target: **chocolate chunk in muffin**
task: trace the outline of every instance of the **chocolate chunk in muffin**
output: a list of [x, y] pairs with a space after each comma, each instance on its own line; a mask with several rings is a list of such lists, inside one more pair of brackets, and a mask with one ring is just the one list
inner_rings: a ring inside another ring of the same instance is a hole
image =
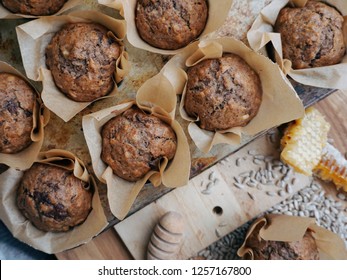
[[205, 27], [208, 16], [208, 5], [206, 0], [138, 0], [136, 7], [136, 16], [135, 21], [138, 33], [142, 39], [152, 46], [162, 49], [169, 50], [173, 50], [181, 48], [187, 45], [201, 34]]
[[14, 13], [18, 13], [28, 15], [40, 16], [51, 15], [59, 11], [63, 6], [67, 0], [24, 0], [26, 1], [20, 0], [2, 0], [2, 4], [9, 10]]
[[283, 57], [291, 61], [293, 69], [300, 69], [332, 65], [341, 62], [346, 52], [343, 35], [343, 26], [344, 18], [336, 9], [324, 3], [315, 1], [308, 1], [305, 7], [300, 8], [286, 7], [281, 10], [276, 21], [274, 29], [281, 34], [283, 53]]
[[83, 102], [89, 102], [106, 95], [114, 88], [114, 81], [113, 76], [116, 69], [116, 61], [120, 54], [120, 46], [108, 32], [109, 32], [104, 26], [94, 23], [70, 23], [63, 26], [61, 30], [57, 32], [46, 49], [46, 64], [51, 71], [56, 85], [63, 93], [74, 101]]
[[159, 164], [162, 158], [172, 159], [175, 155], [177, 142], [175, 133], [169, 125], [153, 115], [149, 115], [136, 108], [132, 108], [113, 118], [104, 125], [102, 129], [102, 160], [111, 167], [114, 173], [118, 176], [128, 181], [137, 181], [151, 170], [158, 170]]
[[189, 116], [198, 117], [200, 128], [211, 131], [231, 129], [232, 127], [245, 126], [254, 118], [258, 111], [262, 100], [262, 88], [260, 79], [257, 73], [240, 57], [234, 54], [225, 54], [223, 57], [215, 59], [207, 59], [200, 62], [187, 70], [188, 78], [186, 94], [184, 102], [184, 107]]
[[307, 230], [305, 234], [301, 240], [291, 242], [273, 241], [267, 241], [263, 239], [259, 236], [259, 227], [253, 231], [251, 236], [248, 239], [246, 246], [253, 250], [255, 260], [319, 260], [319, 254], [317, 246], [315, 240], [312, 235], [310, 230]]
[[32, 167], [25, 172], [17, 191], [17, 203], [18, 207], [26, 218], [32, 222], [38, 229], [45, 231], [60, 232], [64, 232], [69, 230], [75, 226], [84, 222], [91, 210], [92, 206], [92, 192], [89, 187], [89, 184], [75, 177], [72, 171], [67, 170], [61, 167], [40, 163], [35, 163]]
[[33, 127], [33, 116], [36, 99], [36, 94], [32, 87], [25, 81], [21, 78], [15, 75], [7, 73], [0, 73], [0, 153], [12, 154], [20, 152], [32, 143], [31, 134]]

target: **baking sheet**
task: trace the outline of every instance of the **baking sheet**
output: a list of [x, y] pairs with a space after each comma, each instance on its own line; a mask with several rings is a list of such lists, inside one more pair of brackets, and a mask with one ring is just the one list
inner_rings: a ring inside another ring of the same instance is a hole
[[[91, 161], [83, 134], [82, 127], [82, 116], [117, 104], [122, 100], [135, 98], [136, 92], [145, 81], [157, 74], [168, 60], [170, 56], [159, 55], [135, 48], [125, 41], [125, 45], [132, 67], [129, 74], [122, 83], [119, 88], [119, 92], [115, 98], [100, 101], [92, 104], [81, 112], [70, 121], [66, 123], [54, 114], [52, 114], [50, 122], [45, 129], [45, 138], [42, 150], [47, 150], [56, 148], [65, 149], [72, 152], [84, 162], [91, 173], [92, 171]], [[236, 151], [263, 133], [252, 137], [246, 137], [239, 146], [217, 145], [208, 153], [204, 154], [197, 149], [189, 136], [188, 137], [192, 159], [191, 177], [195, 176], [228, 155]], [[17, 20], [0, 20], [0, 60], [6, 61], [10, 63], [18, 70], [24, 73], [15, 32], [15, 26], [29, 21], [24, 19]], [[163, 187], [154, 188], [148, 184], [142, 189], [129, 214], [130, 215], [170, 191], [170, 189]], [[325, 89], [319, 89], [303, 85], [293, 82], [295, 88], [306, 107], [311, 105], [327, 96], [334, 91]], [[240, 0], [235, 0], [229, 16], [235, 17], [238, 13], [242, 14], [243, 9], [247, 9], [251, 11], [259, 11], [264, 2], [253, 0], [246, 3]], [[98, 181], [99, 192], [110, 226], [119, 222], [111, 213], [108, 207], [106, 191], [106, 186]], [[110, 15], [119, 17], [118, 13], [104, 6], [97, 6], [96, 0], [85, 0], [85, 5], [84, 9], [96, 8]], [[176, 110], [176, 118], [179, 122], [188, 136], [187, 128], [188, 123], [182, 119]], [[41, 83], [33, 83], [40, 92], [41, 89]], [[245, 39], [245, 35], [237, 34], [234, 36], [241, 39]], [[233, 28], [233, 30], [247, 30], [247, 26], [243, 26], [238, 29]], [[243, 21], [238, 21], [239, 26], [243, 24]], [[242, 9], [234, 10], [240, 6], [244, 7]]]

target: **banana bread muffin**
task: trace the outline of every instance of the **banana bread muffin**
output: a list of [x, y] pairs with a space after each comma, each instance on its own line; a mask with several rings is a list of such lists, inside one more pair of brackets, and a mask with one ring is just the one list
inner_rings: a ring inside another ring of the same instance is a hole
[[87, 217], [92, 207], [92, 193], [89, 187], [89, 184], [75, 177], [72, 171], [67, 170], [61, 167], [39, 163], [35, 163], [32, 167], [25, 172], [17, 191], [17, 205], [27, 219], [31, 221], [38, 229], [45, 231], [60, 232], [64, 232], [83, 222]]
[[257, 73], [240, 57], [234, 54], [225, 54], [223, 57], [215, 59], [207, 59], [200, 62], [187, 70], [188, 78], [186, 94], [184, 102], [184, 107], [189, 116], [198, 117], [200, 128], [211, 131], [231, 129], [232, 127], [245, 126], [254, 118], [258, 111], [262, 100], [262, 88], [260, 79]]
[[321, 2], [313, 1], [308, 1], [305, 7], [301, 8], [286, 7], [281, 10], [276, 21], [274, 29], [281, 34], [283, 53], [283, 57], [291, 61], [293, 69], [300, 69], [325, 66], [336, 64], [342, 60], [346, 52], [343, 35], [343, 26], [344, 18], [336, 9]]
[[27, 1], [19, 0], [2, 0], [3, 5], [9, 10], [14, 13], [18, 13], [28, 15], [40, 16], [51, 15], [59, 11], [63, 6], [67, 0], [26, 0]]
[[255, 260], [319, 260], [319, 254], [315, 240], [312, 236], [311, 231], [307, 230], [302, 240], [292, 242], [272, 241], [267, 241], [260, 238], [258, 234], [259, 230], [255, 229], [252, 234], [249, 238], [246, 245], [253, 250]]
[[36, 94], [32, 87], [25, 81], [21, 78], [15, 75], [6, 73], [0, 73], [0, 153], [12, 154], [17, 153], [29, 146], [32, 142], [31, 137], [31, 132], [33, 128], [33, 119], [34, 107], [36, 100]]
[[169, 125], [154, 116], [146, 114], [137, 108], [132, 108], [113, 118], [104, 125], [102, 129], [102, 160], [113, 169], [114, 174], [128, 181], [137, 181], [151, 170], [158, 170], [159, 164], [163, 156], [170, 160], [174, 157], [176, 150], [176, 146], [177, 142], [175, 133]]
[[152, 46], [162, 49], [169, 50], [173, 50], [181, 48], [187, 45], [201, 34], [205, 27], [208, 16], [208, 5], [206, 0], [138, 0], [136, 7], [136, 15], [135, 20], [137, 31], [142, 39]]
[[120, 45], [107, 33], [109, 32], [104, 26], [94, 23], [70, 23], [63, 26], [61, 30], [57, 32], [46, 49], [46, 64], [51, 71], [56, 85], [66, 96], [77, 102], [89, 102], [106, 95], [114, 88], [114, 81], [113, 76], [116, 69], [116, 61], [120, 54]]

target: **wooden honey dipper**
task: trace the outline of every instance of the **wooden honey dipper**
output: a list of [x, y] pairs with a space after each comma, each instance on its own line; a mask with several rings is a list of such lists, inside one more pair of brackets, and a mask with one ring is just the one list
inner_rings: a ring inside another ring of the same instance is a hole
[[166, 260], [173, 259], [179, 250], [181, 242], [183, 238], [184, 227], [185, 225], [182, 215], [174, 211], [170, 211], [161, 217], [152, 234], [149, 244], [148, 243], [147, 258], [149, 260]]

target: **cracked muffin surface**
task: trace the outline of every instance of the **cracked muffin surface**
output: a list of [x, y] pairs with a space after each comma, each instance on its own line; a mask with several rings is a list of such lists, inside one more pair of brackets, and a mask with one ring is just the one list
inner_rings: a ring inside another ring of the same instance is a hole
[[293, 69], [302, 69], [315, 67], [319, 67], [337, 64], [343, 59], [346, 51], [343, 33], [343, 28], [344, 18], [335, 8], [321, 2], [313, 1], [308, 1], [305, 7], [299, 8], [286, 7], [281, 10], [276, 21], [274, 28], [275, 32], [279, 32], [281, 36], [283, 52], [283, 57], [291, 61]]
[[210, 131], [231, 129], [232, 127], [245, 126], [254, 118], [258, 111], [262, 100], [262, 90], [260, 78], [256, 72], [240, 57], [234, 54], [224, 54], [221, 58], [204, 60], [189, 68], [187, 72], [188, 77], [186, 93], [184, 103], [184, 108], [190, 117], [198, 117], [200, 127]]
[[21, 151], [27, 147], [32, 143], [31, 134], [33, 127], [33, 119], [34, 107], [36, 100], [36, 94], [32, 87], [28, 83], [18, 76], [7, 73], [0, 73], [0, 153], [13, 154]]
[[25, 1], [21, 0], [2, 0], [3, 5], [9, 10], [14, 13], [17, 13], [29, 15], [40, 16], [51, 15], [59, 11], [63, 6], [67, 0], [26, 0]]
[[256, 228], [248, 239], [246, 246], [253, 250], [255, 260], [319, 260], [319, 254], [316, 242], [312, 235], [310, 230], [307, 230], [301, 240], [291, 242], [273, 241], [267, 241], [258, 236], [260, 228]]
[[114, 86], [114, 81], [113, 76], [116, 69], [116, 62], [120, 54], [120, 46], [110, 34], [108, 30], [102, 25], [94, 23], [70, 23], [63, 26], [61, 30], [56, 33], [49, 44], [46, 49], [46, 63], [51, 72], [56, 85], [66, 96], [75, 101], [80, 102], [89, 102], [106, 95], [111, 92]]
[[35, 163], [32, 167], [24, 173], [17, 192], [17, 205], [25, 217], [29, 220], [39, 229], [45, 231], [60, 232], [64, 232], [69, 230], [75, 226], [81, 224], [87, 217], [92, 207], [92, 192], [90, 189], [89, 184], [75, 177], [72, 171], [67, 170], [61, 167], [39, 163]]
[[177, 141], [174, 130], [167, 124], [155, 116], [149, 115], [134, 107], [127, 110], [120, 115], [113, 118], [104, 125], [102, 129], [102, 160], [112, 168], [114, 174], [128, 181], [136, 181], [140, 179], [151, 170], [158, 170], [161, 159], [165, 157], [170, 160], [175, 156]]
[[173, 50], [181, 48], [187, 45], [201, 34], [205, 27], [208, 16], [208, 5], [206, 0], [137, 0], [135, 22], [138, 33], [142, 39], [152, 46], [163, 49], [169, 50]]

